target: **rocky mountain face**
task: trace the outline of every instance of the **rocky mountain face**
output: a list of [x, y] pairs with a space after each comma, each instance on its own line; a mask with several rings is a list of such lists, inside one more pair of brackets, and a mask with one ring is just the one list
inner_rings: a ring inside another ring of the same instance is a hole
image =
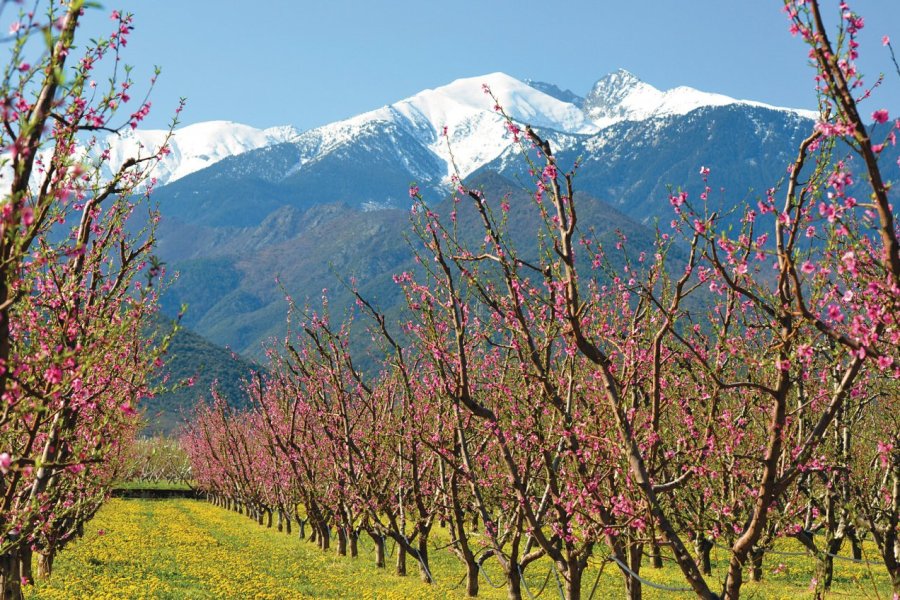
[[[325, 287], [333, 297], [332, 311], [351, 304], [338, 278], [356, 277], [364, 291], [388, 311], [397, 310], [400, 298], [390, 276], [411, 265], [408, 186], [415, 181], [428, 201], [437, 207], [453, 192], [455, 177], [484, 186], [489, 197], [524, 188], [530, 179], [519, 148], [487, 89], [519, 126], [530, 125], [551, 141], [561, 166], [580, 164], [575, 184], [582, 197], [581, 223], [606, 235], [619, 228], [650, 240], [655, 222], [667, 223], [671, 216], [667, 192], [676, 186], [700, 193], [699, 167], [711, 167], [712, 202], [724, 207], [750, 200], [779, 181], [799, 142], [813, 126], [812, 113], [768, 106], [686, 88], [660, 91], [623, 70], [601, 78], [584, 98], [549, 83], [521, 81], [501, 73], [460, 80], [343, 121], [298, 133], [287, 128], [252, 132], [239, 126], [205, 125], [215, 134], [205, 145], [192, 136], [204, 127], [192, 126], [175, 133], [185, 159], [167, 164], [168, 182], [153, 193], [163, 213], [158, 252], [170, 270], [181, 273], [163, 300], [170, 313], [186, 302], [185, 324], [216, 343], [229, 345], [238, 352], [259, 356], [261, 340], [284, 333], [285, 291], [299, 302], [317, 301]], [[532, 237], [536, 223], [525, 217], [511, 221], [514, 233]], [[209, 166], [194, 169], [203, 154]]]

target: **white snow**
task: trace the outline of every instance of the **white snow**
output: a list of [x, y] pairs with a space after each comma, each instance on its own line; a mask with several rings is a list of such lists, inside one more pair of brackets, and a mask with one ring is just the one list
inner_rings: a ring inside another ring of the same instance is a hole
[[597, 82], [586, 99], [587, 114], [601, 129], [622, 121], [641, 121], [656, 117], [675, 115], [683, 115], [702, 107], [736, 105], [751, 106], [794, 113], [806, 118], [816, 119], [818, 115], [815, 111], [778, 107], [759, 102], [735, 99], [721, 94], [704, 92], [685, 86], [676, 87], [667, 91], [662, 91], [642, 81], [627, 71], [620, 69]]
[[[430, 163], [419, 164], [399, 142], [395, 134], [405, 130], [445, 165], [442, 181], [447, 183], [454, 174], [464, 177], [510, 150], [514, 144], [504, 119], [495, 109], [493, 99], [482, 90], [486, 84], [508, 115], [518, 123], [558, 132], [555, 136], [571, 142], [573, 135], [595, 134], [614, 124], [624, 121], [640, 121], [672, 115], [683, 115], [702, 107], [737, 104], [792, 112], [802, 117], [817, 118], [816, 112], [777, 107], [684, 87], [662, 91], [642, 81], [628, 71], [619, 70], [599, 80], [585, 99], [584, 109], [546, 94], [515, 78], [500, 72], [456, 80], [444, 86], [425, 90], [393, 104], [299, 134], [294, 128], [287, 126], [263, 130], [227, 121], [204, 122], [177, 129], [170, 145], [171, 151], [153, 172], [161, 186], [209, 166], [227, 157], [280, 142], [295, 142], [300, 149], [301, 159], [284, 177], [348, 144], [357, 143], [363, 134], [391, 132], [388, 141], [409, 171], [423, 182], [434, 177]], [[154, 152], [164, 140], [166, 132], [159, 130], [136, 130], [107, 138], [111, 148], [110, 168], [115, 169], [126, 157]]]
[[[684, 87], [661, 91], [623, 69], [599, 80], [586, 99], [585, 110], [540, 91], [519, 80], [500, 72], [456, 80], [438, 88], [425, 90], [393, 104], [306, 132], [298, 139], [303, 156], [292, 172], [299, 170], [319, 157], [355, 140], [369, 128], [390, 126], [404, 128], [447, 165], [443, 179], [446, 183], [454, 173], [464, 177], [505, 153], [513, 144], [503, 117], [494, 108], [494, 102], [482, 87], [488, 86], [509, 116], [518, 123], [549, 129], [565, 134], [593, 134], [622, 121], [640, 121], [670, 115], [683, 115], [701, 107], [737, 104], [789, 111], [808, 118], [816, 118], [816, 112], [781, 108]], [[404, 158], [403, 148], [396, 148], [399, 155]], [[416, 173], [415, 165], [409, 164], [412, 173]], [[446, 126], [447, 138], [442, 134]]]
[[[446, 164], [445, 182], [456, 172], [462, 178], [496, 158], [514, 142], [508, 133], [503, 116], [494, 109], [495, 102], [482, 88], [487, 85], [510, 117], [519, 123], [571, 133], [593, 133], [599, 129], [579, 108], [569, 103], [561, 101], [503, 73], [493, 73], [487, 75], [456, 80], [447, 85], [423, 91], [409, 98], [354, 117], [309, 131], [300, 136], [304, 156], [294, 170], [299, 169], [317, 157], [355, 139], [367, 127], [388, 123], [404, 128]], [[442, 135], [446, 126], [447, 138]]]
[[[164, 185], [207, 167], [225, 158], [275, 143], [293, 141], [300, 135], [293, 127], [285, 126], [261, 130], [245, 125], [227, 121], [210, 121], [195, 124], [176, 129], [169, 143], [170, 153], [161, 160], [151, 174], [158, 179], [158, 185]], [[110, 146], [109, 170], [115, 170], [129, 157], [155, 153], [165, 140], [168, 131], [162, 130], [138, 130], [109, 135], [104, 142]]]

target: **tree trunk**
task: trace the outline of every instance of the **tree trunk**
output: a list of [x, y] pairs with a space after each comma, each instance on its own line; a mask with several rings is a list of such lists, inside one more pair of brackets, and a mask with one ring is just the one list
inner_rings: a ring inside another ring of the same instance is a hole
[[266, 513], [266, 527], [270, 529], [272, 528], [273, 524], [273, 511], [269, 508], [265, 509]]
[[751, 571], [751, 580], [755, 582], [760, 582], [763, 578], [763, 561], [765, 553], [765, 550], [761, 548], [753, 548], [750, 553]]
[[24, 584], [34, 582], [32, 570], [33, 558], [33, 552], [30, 547], [24, 547], [19, 554], [19, 575], [20, 581]]
[[430, 573], [428, 550], [428, 538], [421, 533], [418, 542], [418, 556], [420, 579], [425, 583], [434, 583]]
[[353, 529], [349, 529], [347, 533], [349, 544], [349, 548], [350, 556], [354, 558], [358, 557], [358, 532]]
[[369, 533], [375, 545], [376, 563], [376, 567], [381, 568], [385, 568], [386, 564], [385, 559], [385, 540], [384, 536]]
[[19, 563], [17, 553], [11, 552], [0, 558], [0, 597], [3, 600], [24, 600], [19, 573]]
[[518, 569], [515, 564], [510, 564], [507, 575], [507, 594], [508, 600], [522, 600], [521, 581], [521, 576]]
[[699, 535], [695, 541], [695, 548], [697, 556], [697, 565], [703, 575], [712, 575], [710, 554], [713, 544], [709, 540]]
[[852, 529], [848, 534], [851, 543], [852, 555], [853, 560], [863, 560], [862, 551], [862, 545], [858, 535], [855, 529]]
[[738, 600], [741, 587], [743, 583], [743, 564], [738, 556], [732, 551], [725, 587], [725, 594], [724, 598], [727, 600]]
[[655, 538], [651, 544], [651, 549], [652, 567], [655, 569], [659, 569], [663, 568], [663, 561], [661, 549], [660, 545]]
[[[564, 583], [565, 600], [581, 600], [581, 587], [583, 570], [580, 564], [576, 564], [572, 563], [560, 565], [560, 571], [565, 574]], [[638, 581], [637, 586], [641, 585]]]
[[396, 574], [399, 576], [407, 576], [406, 559], [406, 552], [404, 548], [401, 544], [397, 543], [396, 551], [397, 549]]
[[468, 597], [477, 597], [479, 590], [479, 568], [477, 562], [473, 560], [474, 561], [467, 561], [466, 566], [467, 571], [466, 580], [466, 593]]
[[283, 511], [279, 509], [277, 512], [277, 531], [280, 533], [284, 531], [284, 516]]
[[337, 552], [339, 556], [347, 556], [347, 533], [345, 528], [339, 526], [337, 527], [338, 547]]
[[826, 554], [824, 554], [817, 559], [815, 579], [815, 588], [813, 596], [814, 600], [824, 600], [830, 587], [831, 580], [833, 575], [833, 558]]
[[42, 580], [49, 579], [52, 574], [53, 564], [55, 556], [55, 550], [51, 549], [44, 552], [39, 552], [37, 555], [35, 574], [36, 580]]
[[638, 577], [642, 563], [643, 544], [635, 544], [633, 543], [628, 546], [628, 559], [630, 570], [635, 574], [626, 573], [625, 584], [626, 582], [626, 596], [628, 600], [641, 600], [642, 596], [642, 584]]

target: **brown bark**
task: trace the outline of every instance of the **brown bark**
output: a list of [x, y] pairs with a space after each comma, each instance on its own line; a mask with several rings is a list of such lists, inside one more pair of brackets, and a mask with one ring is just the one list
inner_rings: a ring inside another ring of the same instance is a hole
[[418, 545], [418, 557], [420, 578], [423, 583], [433, 583], [430, 573], [429, 568], [428, 541], [428, 537], [420, 534]]
[[398, 543], [396, 547], [397, 554], [396, 569], [396, 574], [399, 576], [407, 576], [406, 556], [406, 552], [402, 545]]
[[703, 575], [711, 575], [712, 571], [710, 554], [713, 546], [712, 542], [700, 535], [695, 541], [695, 549], [697, 557], [697, 565]]
[[52, 574], [53, 566], [55, 555], [55, 551], [52, 549], [45, 552], [39, 552], [37, 556], [35, 572], [35, 576], [36, 580], [44, 580], [49, 578]]
[[347, 537], [346, 530], [342, 527], [337, 527], [337, 533], [338, 543], [337, 554], [340, 556], [347, 556]]
[[763, 578], [763, 561], [765, 553], [765, 550], [757, 547], [752, 550], [750, 554], [751, 568], [751, 580], [755, 582], [760, 582]]
[[468, 597], [477, 597], [479, 590], [479, 568], [477, 562], [466, 563], [466, 593]]
[[[581, 593], [583, 569], [580, 564], [569, 564], [560, 564], [560, 571], [564, 571], [564, 591], [566, 600], [581, 600]], [[637, 582], [638, 589], [641, 583]], [[641, 594], [638, 594], [638, 600]]]
[[358, 534], [354, 529], [350, 529], [347, 534], [348, 539], [349, 543], [349, 552], [351, 557], [354, 558], [358, 557]]
[[510, 568], [507, 574], [507, 594], [508, 600], [522, 600], [521, 579], [518, 569]]
[[385, 568], [386, 564], [385, 557], [385, 538], [381, 535], [369, 533], [375, 545], [376, 563], [376, 567], [381, 568]]

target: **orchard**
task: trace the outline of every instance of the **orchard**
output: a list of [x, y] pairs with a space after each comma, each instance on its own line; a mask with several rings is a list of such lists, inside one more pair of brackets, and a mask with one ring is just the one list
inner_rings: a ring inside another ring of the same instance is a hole
[[[130, 117], [122, 114], [134, 86], [120, 56], [131, 29], [131, 16], [113, 13], [110, 35], [89, 46], [76, 46], [75, 37], [85, 6], [81, 0], [30, 7], [5, 1], [0, 6], [12, 24], [4, 43], [11, 53], [2, 80], [2, 168], [4, 185], [0, 228], [0, 497], [0, 589], [4, 598], [20, 598], [22, 584], [50, 574], [56, 553], [79, 534], [103, 501], [138, 430], [137, 403], [152, 394], [149, 377], [165, 346], [146, 338], [149, 320], [155, 311], [155, 290], [139, 281], [153, 246], [153, 215], [146, 221], [151, 224], [136, 233], [125, 224], [136, 211], [147, 210], [146, 196], [152, 186], [145, 176], [164, 148], [150, 149], [114, 167], [97, 134], [138, 125], [149, 109], [149, 102], [136, 106]], [[112, 176], [103, 176], [104, 166], [112, 170]]]
[[[406, 304], [402, 317], [390, 317], [348, 280], [357, 306], [341, 318], [330, 313], [327, 292], [317, 307], [290, 302], [285, 336], [267, 347], [267, 366], [244, 383], [248, 409], [234, 409], [214, 387], [185, 422], [179, 448], [138, 440], [138, 403], [154, 394], [151, 376], [165, 353], [166, 339], [147, 339], [158, 291], [144, 273], [156, 269], [150, 171], [167, 147], [150, 148], [114, 167], [99, 135], [139, 126], [151, 103], [131, 101], [133, 83], [120, 58], [131, 29], [131, 16], [113, 11], [113, 34], [87, 47], [74, 44], [84, 2], [73, 0], [34, 12], [4, 1], [5, 11], [21, 10], [5, 42], [12, 54], [3, 77], [3, 178], [9, 182], [0, 223], [0, 578], [3, 598], [20, 598], [23, 584], [49, 575], [57, 553], [82, 533], [119, 478], [188, 478], [214, 506], [236, 511], [351, 560], [371, 543], [375, 565], [434, 585], [442, 578], [435, 553], [449, 553], [460, 562], [466, 595], [480, 595], [487, 562], [500, 571], [508, 599], [533, 597], [525, 579], [541, 564], [566, 600], [592, 597], [598, 584], [587, 576], [598, 561], [619, 576], [626, 598], [640, 599], [654, 570], [673, 564], [681, 582], [665, 591], [734, 600], [764, 575], [787, 540], [802, 548], [813, 564], [812, 596], [822, 599], [831, 591], [844, 549], [888, 579], [894, 599], [900, 598], [900, 253], [892, 184], [900, 164], [881, 159], [896, 143], [900, 115], [878, 104], [879, 80], [867, 80], [857, 68], [863, 19], [843, 2], [832, 27], [817, 0], [785, 0], [786, 29], [806, 43], [820, 115], [778, 181], [729, 215], [708, 208], [709, 193], [727, 184], [727, 175], [695, 165], [706, 191], [694, 196], [675, 186], [663, 201], [671, 206], [671, 222], [657, 224], [652, 247], [599, 238], [579, 219], [578, 164], [561, 164], [545, 134], [510, 118], [487, 86], [484, 99], [503, 116], [530, 178], [526, 196], [494, 197], [456, 177], [449, 203], [427, 204], [415, 184], [409, 190], [416, 268], [393, 276]], [[527, 244], [508, 224], [517, 210], [538, 224]], [[376, 361], [361, 357], [352, 332], [365, 330]], [[141, 210], [147, 227], [125, 226]], [[724, 556], [725, 569], [712, 569], [712, 553]]]
[[[875, 544], [896, 596], [900, 593], [900, 425], [897, 420], [900, 370], [900, 257], [890, 181], [899, 166], [879, 160], [884, 147], [895, 145], [899, 121], [877, 103], [877, 82], [864, 80], [856, 65], [863, 19], [843, 5], [836, 33], [825, 26], [818, 2], [785, 2], [791, 32], [807, 43], [822, 115], [785, 172], [754, 205], [740, 208], [737, 228], [705, 206], [718, 173], [697, 165], [707, 190], [698, 197], [672, 190], [672, 224], [659, 227], [654, 248], [630, 248], [626, 239], [603, 246], [578, 222], [577, 165], [558, 164], [549, 143], [532, 129], [506, 119], [532, 175], [531, 203], [512, 205], [509, 198], [491, 198], [457, 180], [452, 209], [443, 213], [424, 203], [415, 185], [410, 190], [420, 269], [394, 277], [406, 296], [408, 315], [394, 325], [359, 293], [356, 320], [364, 319], [386, 358], [378, 372], [367, 376], [354, 366], [349, 335], [352, 319], [336, 324], [327, 309], [292, 309], [285, 344], [270, 349], [270, 371], [247, 385], [253, 409], [231, 414], [219, 400], [201, 408], [183, 437], [199, 485], [218, 504], [310, 527], [312, 538], [325, 550], [335, 530], [340, 554], [355, 554], [355, 538], [364, 533], [376, 542], [378, 566], [384, 566], [384, 539], [398, 547], [397, 574], [405, 574], [411, 557], [424, 581], [433, 581], [428, 540], [437, 522], [449, 529], [451, 552], [466, 565], [468, 595], [478, 595], [480, 566], [490, 557], [501, 564], [510, 599], [523, 598], [522, 573], [537, 560], [551, 560], [567, 600], [588, 594], [583, 576], [590, 557], [600, 554], [620, 571], [627, 598], [641, 598], [643, 569], [674, 560], [688, 589], [701, 598], [739, 598], [746, 578], [761, 579], [766, 555], [783, 538], [797, 539], [815, 559], [814, 596], [823, 598], [832, 585], [836, 553], [847, 543], [858, 559], [864, 538]], [[506, 226], [508, 211], [533, 211], [540, 217], [532, 248], [516, 247]], [[711, 578], [710, 553], [717, 546], [729, 556], [724, 579]], [[503, 98], [489, 99], [501, 111]]]

